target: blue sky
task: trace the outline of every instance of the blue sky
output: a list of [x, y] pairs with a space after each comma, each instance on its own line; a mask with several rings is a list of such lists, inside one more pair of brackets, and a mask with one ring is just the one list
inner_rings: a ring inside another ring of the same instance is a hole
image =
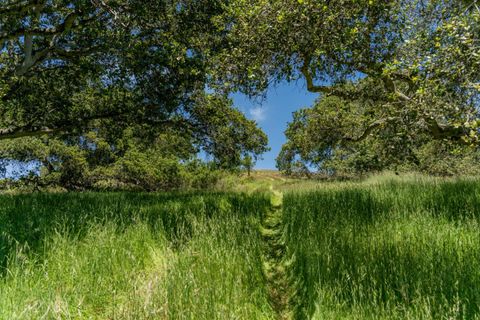
[[318, 96], [318, 94], [309, 93], [306, 89], [305, 84], [301, 81], [294, 83], [283, 83], [269, 89], [265, 100], [261, 101], [253, 101], [241, 94], [236, 94], [232, 96], [235, 106], [247, 115], [251, 119], [255, 120], [268, 136], [271, 150], [263, 155], [263, 160], [259, 160], [256, 165], [256, 169], [275, 169], [275, 160], [284, 142], [286, 141], [284, 133], [287, 123], [291, 121], [293, 112], [304, 107], [310, 107]]
[[[9, 161], [6, 163], [0, 161], [0, 179], [4, 178], [11, 178], [23, 176], [27, 175], [31, 172], [38, 172], [38, 168], [39, 164], [37, 161], [24, 162], [14, 161]], [[2, 171], [2, 167], [4, 170], [6, 171]]]

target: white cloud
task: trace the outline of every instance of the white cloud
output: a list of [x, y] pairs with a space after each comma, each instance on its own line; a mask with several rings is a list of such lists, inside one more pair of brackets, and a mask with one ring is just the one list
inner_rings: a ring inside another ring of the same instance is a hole
[[254, 107], [250, 109], [249, 108], [249, 113], [253, 120], [254, 120], [258, 122], [262, 121], [266, 119], [266, 108], [264, 107], [258, 106], [260, 107]]

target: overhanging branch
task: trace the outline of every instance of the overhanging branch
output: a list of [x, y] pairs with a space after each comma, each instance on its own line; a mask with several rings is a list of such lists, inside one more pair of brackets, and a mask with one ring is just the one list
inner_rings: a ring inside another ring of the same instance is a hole
[[391, 77], [386, 75], [387, 76], [383, 76], [382, 79], [387, 90], [389, 92], [395, 95], [395, 97], [399, 99], [400, 101], [407, 102], [411, 101], [411, 98], [406, 95], [397, 89], [395, 83], [392, 79]]
[[[466, 136], [465, 128], [461, 127], [456, 127], [449, 125], [445, 124], [441, 124], [436, 120], [432, 118], [424, 119], [426, 125], [426, 129], [433, 139], [437, 140], [441, 140], [446, 139], [456, 141], [462, 144], [470, 144], [462, 138]], [[375, 121], [368, 125], [364, 131], [359, 136], [355, 137], [346, 137], [341, 140], [347, 142], [360, 142], [366, 139], [370, 135], [378, 128], [387, 124], [390, 122], [395, 122], [401, 119], [398, 117], [386, 117]]]
[[332, 92], [332, 88], [329, 86], [324, 86], [314, 85], [313, 80], [313, 78], [310, 72], [309, 67], [311, 60], [310, 56], [304, 59], [304, 62], [300, 70], [303, 75], [304, 75], [306, 82], [307, 86], [307, 90], [310, 92], [317, 93], [322, 93], [329, 94]]
[[63, 127], [54, 128], [42, 127], [17, 127], [13, 128], [0, 129], [0, 140], [14, 139], [18, 138], [27, 137], [41, 136], [41, 135], [57, 133], [61, 132], [67, 128]]
[[[306, 80], [307, 90], [313, 93], [322, 93], [328, 95], [332, 95], [349, 99], [352, 96], [344, 90], [336, 88], [335, 86], [314, 85], [314, 80], [309, 68], [310, 67], [311, 59], [309, 55], [304, 58], [303, 64], [300, 70]], [[408, 76], [398, 73], [396, 73], [391, 76], [382, 76], [381, 78], [383, 81], [386, 89], [401, 101], [406, 102], [411, 101], [411, 98], [396, 88], [395, 81], [391, 78], [393, 77], [399, 80], [406, 81], [411, 89], [413, 86], [413, 81]], [[379, 72], [379, 66], [375, 65], [373, 69], [363, 66], [355, 66], [356, 70], [367, 75], [378, 76]], [[352, 66], [354, 64], [343, 62]]]
[[47, 126], [31, 124], [18, 127], [0, 128], [0, 141], [3, 140], [20, 138], [25, 137], [35, 137], [45, 135], [50, 135], [63, 133], [65, 134], [74, 132], [77, 129], [83, 129], [89, 125], [91, 121], [98, 120], [114, 119], [116, 120], [127, 119], [130, 121], [136, 117], [141, 117], [134, 121], [140, 121], [154, 125], [180, 125], [184, 126], [187, 124], [186, 119], [165, 118], [149, 117], [148, 112], [154, 112], [159, 106], [151, 104], [153, 105], [145, 105], [140, 109], [146, 113], [144, 116], [138, 116], [139, 109], [129, 110], [114, 110], [93, 115], [79, 119], [70, 119]]
[[429, 118], [425, 120], [429, 131], [435, 139], [448, 139], [457, 141], [465, 144], [469, 144], [462, 138], [466, 136], [466, 132], [465, 128], [461, 127], [457, 127], [449, 125], [437, 123], [439, 122], [433, 118]]
[[[74, 120], [66, 120], [50, 126], [35, 125], [35, 124], [16, 127], [12, 127], [0, 129], [0, 141], [3, 140], [20, 138], [25, 137], [33, 137], [48, 134], [68, 133], [73, 131], [73, 130], [86, 127], [92, 120], [113, 119], [118, 119], [119, 117], [126, 116], [139, 110], [116, 110], [97, 114]], [[146, 110], [154, 110], [157, 106], [151, 105], [144, 108]], [[156, 121], [156, 123], [165, 123], [171, 121], [169, 118], [164, 120]]]

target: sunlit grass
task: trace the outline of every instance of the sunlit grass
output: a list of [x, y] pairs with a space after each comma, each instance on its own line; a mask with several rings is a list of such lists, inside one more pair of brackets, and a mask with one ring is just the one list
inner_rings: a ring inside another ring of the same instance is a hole
[[321, 190], [309, 193], [291, 194], [285, 198], [285, 217], [287, 247], [292, 258], [291, 275], [297, 290], [296, 314], [301, 318], [330, 319], [466, 319], [480, 318], [480, 306], [480, 185], [473, 181], [444, 182], [431, 180], [398, 183], [387, 179], [368, 186]]
[[68, 194], [64, 195], [33, 195], [1, 198], [1, 247], [4, 254], [0, 288], [0, 319], [238, 319], [270, 319], [273, 315], [266, 290], [263, 286], [257, 216], [268, 202], [261, 196], [247, 198], [240, 195], [197, 195]]
[[480, 319], [480, 183], [475, 179], [444, 179], [413, 175], [399, 177], [393, 174], [371, 177], [363, 181], [321, 183], [317, 181], [281, 180], [274, 174], [266, 173], [259, 182], [254, 179], [245, 181], [251, 185], [248, 193], [93, 193], [0, 195], [0, 319], [274, 319], [276, 315], [263, 267], [265, 246], [261, 223], [271, 203], [264, 191], [283, 190], [283, 215], [278, 215], [280, 232], [283, 226], [281, 265], [273, 266], [287, 271], [288, 293], [294, 293], [289, 306], [298, 319]]

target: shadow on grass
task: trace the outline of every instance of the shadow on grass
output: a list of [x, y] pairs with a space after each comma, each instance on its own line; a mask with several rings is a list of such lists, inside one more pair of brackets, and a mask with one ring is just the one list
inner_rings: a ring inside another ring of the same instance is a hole
[[261, 215], [263, 210], [268, 204], [268, 200], [263, 195], [251, 196], [240, 194], [216, 193], [194, 193], [85, 193], [37, 194], [6, 196], [0, 196], [0, 269], [5, 270], [8, 258], [19, 247], [31, 254], [37, 255], [41, 260], [46, 241], [55, 234], [80, 240], [86, 235], [91, 227], [113, 223], [117, 228], [117, 232], [123, 232], [131, 225], [140, 222], [144, 222], [154, 231], [162, 231], [174, 248], [180, 246], [193, 236], [195, 219], [209, 219], [219, 214], [248, 215]]

